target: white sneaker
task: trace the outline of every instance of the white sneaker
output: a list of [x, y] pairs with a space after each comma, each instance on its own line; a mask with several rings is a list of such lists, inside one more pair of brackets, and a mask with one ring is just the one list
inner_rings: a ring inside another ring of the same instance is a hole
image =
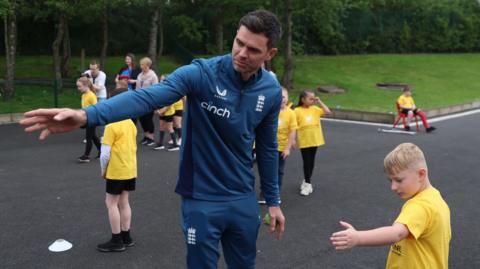
[[177, 140], [177, 145], [181, 145], [181, 143], [182, 139], [180, 138], [178, 139]]
[[300, 191], [301, 191], [305, 188], [307, 183], [306, 184], [305, 180], [303, 180], [300, 187]]
[[305, 183], [305, 188], [303, 188], [300, 192], [300, 193], [302, 196], [306, 196], [310, 195], [313, 191], [313, 188], [311, 184], [309, 183]]

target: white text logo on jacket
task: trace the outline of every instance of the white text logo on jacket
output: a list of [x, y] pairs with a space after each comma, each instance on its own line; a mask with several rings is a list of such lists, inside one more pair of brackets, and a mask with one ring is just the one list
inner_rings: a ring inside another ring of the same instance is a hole
[[221, 108], [216, 106], [211, 103], [213, 102], [206, 103], [208, 102], [201, 102], [200, 104], [202, 108], [214, 114], [223, 118], [229, 118], [230, 116], [230, 111], [226, 108]]

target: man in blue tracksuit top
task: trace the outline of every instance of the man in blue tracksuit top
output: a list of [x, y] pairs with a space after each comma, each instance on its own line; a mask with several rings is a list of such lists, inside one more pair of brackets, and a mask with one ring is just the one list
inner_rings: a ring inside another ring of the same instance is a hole
[[222, 243], [225, 260], [229, 268], [255, 268], [256, 242], [260, 221], [259, 210], [255, 195], [252, 150], [255, 141], [258, 166], [261, 179], [261, 188], [269, 208], [271, 219], [270, 232], [275, 232], [279, 239], [284, 230], [284, 217], [279, 206], [279, 197], [277, 168], [278, 162], [276, 135], [281, 99], [281, 90], [277, 80], [261, 67], [262, 63], [274, 57], [277, 51], [275, 44], [280, 38], [281, 32], [280, 25], [275, 15], [267, 11], [260, 10], [249, 13], [241, 19], [231, 54], [208, 59], [196, 60], [189, 65], [179, 68], [161, 83], [139, 91], [130, 91], [83, 110], [59, 109], [37, 110], [28, 112], [22, 124], [31, 126], [26, 131], [42, 130], [41, 140], [50, 133], [65, 132], [84, 125], [95, 126], [139, 116], [158, 108], [172, 104], [183, 96], [187, 96], [185, 127], [183, 129], [179, 174], [176, 192], [182, 196], [182, 213], [183, 229], [187, 246], [187, 268], [216, 268], [219, 256], [218, 243]]

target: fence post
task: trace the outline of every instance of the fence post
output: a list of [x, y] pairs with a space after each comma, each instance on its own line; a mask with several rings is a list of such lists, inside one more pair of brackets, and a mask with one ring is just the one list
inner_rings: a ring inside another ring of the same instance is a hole
[[58, 86], [56, 78], [54, 81], [54, 107], [57, 108], [58, 108]]
[[83, 72], [85, 69], [85, 49], [83, 48], [81, 49], [80, 62], [80, 72]]

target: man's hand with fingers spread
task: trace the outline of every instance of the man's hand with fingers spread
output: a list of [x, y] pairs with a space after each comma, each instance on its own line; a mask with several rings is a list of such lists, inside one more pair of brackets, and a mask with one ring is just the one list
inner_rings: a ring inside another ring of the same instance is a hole
[[30, 132], [41, 131], [39, 138], [41, 141], [51, 134], [69, 132], [82, 126], [87, 123], [87, 116], [85, 110], [77, 110], [65, 108], [59, 108], [57, 109], [39, 109], [27, 112], [24, 115], [24, 119], [20, 120], [20, 124], [26, 126], [25, 131]]
[[338, 250], [344, 250], [352, 248], [359, 244], [359, 235], [357, 231], [352, 225], [346, 222], [340, 220], [340, 224], [346, 229], [332, 234], [330, 238], [331, 242], [337, 251]]

